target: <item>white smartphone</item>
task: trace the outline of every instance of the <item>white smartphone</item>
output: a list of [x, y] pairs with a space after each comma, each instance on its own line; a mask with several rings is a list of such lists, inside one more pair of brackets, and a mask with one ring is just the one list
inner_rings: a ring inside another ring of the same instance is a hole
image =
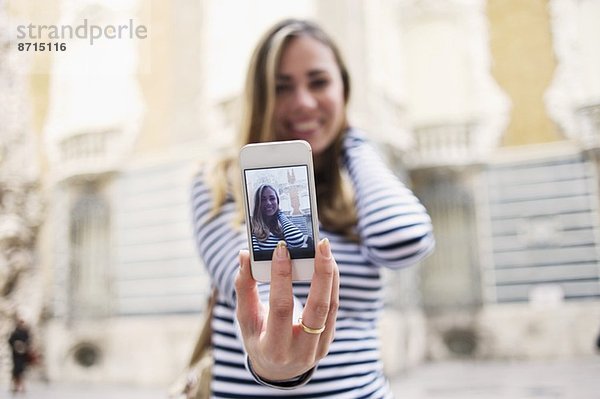
[[315, 246], [318, 241], [318, 222], [312, 153], [310, 145], [304, 140], [295, 140], [245, 145], [241, 150], [239, 156], [241, 169], [246, 225], [248, 237], [252, 273], [255, 280], [263, 282], [270, 281], [272, 255], [279, 241], [285, 240], [292, 262], [292, 279], [299, 281], [311, 280], [314, 268]]

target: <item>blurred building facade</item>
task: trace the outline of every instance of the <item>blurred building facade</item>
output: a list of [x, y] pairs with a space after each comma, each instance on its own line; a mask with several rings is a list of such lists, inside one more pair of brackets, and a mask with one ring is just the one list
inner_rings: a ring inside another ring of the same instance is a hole
[[[483, 358], [547, 358], [590, 354], [600, 322], [598, 152], [600, 142], [600, 55], [598, 50], [600, 2], [593, 0], [384, 0], [220, 1], [166, 2], [155, 0], [129, 0], [121, 2], [50, 0], [42, 8], [33, 1], [0, 3], [11, 22], [79, 25], [84, 18], [99, 24], [118, 24], [131, 19], [149, 29], [145, 40], [101, 40], [92, 46], [81, 40], [70, 42], [66, 54], [36, 54], [18, 70], [1, 70], [30, 87], [16, 90], [15, 97], [28, 104], [22, 136], [41, 144], [30, 158], [39, 160], [39, 180], [47, 206], [37, 245], [35, 267], [45, 278], [44, 296], [24, 298], [16, 307], [49, 308], [50, 319], [38, 324], [39, 339], [44, 343], [46, 372], [51, 380], [167, 384], [181, 370], [192, 350], [208, 291], [208, 279], [194, 249], [188, 200], [189, 184], [200, 162], [231, 141], [235, 133], [241, 88], [251, 48], [268, 25], [286, 16], [316, 18], [338, 40], [352, 73], [351, 121], [369, 131], [401, 175], [409, 181], [432, 215], [438, 244], [436, 252], [419, 267], [388, 274], [387, 309], [382, 325], [388, 373], [429, 360], [461, 355]], [[13, 48], [2, 47], [3, 55], [19, 56]]]

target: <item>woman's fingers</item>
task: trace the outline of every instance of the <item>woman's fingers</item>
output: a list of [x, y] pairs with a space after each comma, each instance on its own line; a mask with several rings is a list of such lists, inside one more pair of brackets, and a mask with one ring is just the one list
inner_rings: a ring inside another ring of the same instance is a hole
[[[311, 329], [319, 329], [326, 325], [331, 308], [331, 304], [333, 285], [337, 271], [337, 267], [331, 253], [329, 241], [325, 238], [318, 243], [315, 258], [315, 269], [311, 284], [308, 298], [302, 316], [302, 324]], [[301, 340], [305, 342], [318, 342], [320, 335], [307, 332], [301, 329]]]
[[[261, 304], [256, 282], [253, 278], [251, 272], [249, 255], [248, 251], [242, 250], [239, 255], [240, 268], [235, 282], [235, 286], [237, 297], [237, 318], [240, 324], [241, 329], [244, 335], [249, 334], [252, 336], [258, 336], [262, 329]], [[243, 338], [251, 338], [245, 336]]]
[[293, 307], [294, 306], [292, 284], [292, 264], [285, 241], [280, 241], [275, 249], [272, 260], [270, 289], [269, 300], [269, 312], [267, 330], [267, 334], [270, 343], [275, 348], [288, 348], [291, 339]]

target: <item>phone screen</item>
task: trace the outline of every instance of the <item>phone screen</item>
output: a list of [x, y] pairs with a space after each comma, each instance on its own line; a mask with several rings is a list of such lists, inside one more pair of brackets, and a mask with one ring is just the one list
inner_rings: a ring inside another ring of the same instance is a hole
[[251, 237], [254, 260], [259, 261], [271, 260], [278, 242], [283, 239], [286, 243], [292, 259], [314, 258], [314, 240], [311, 203], [311, 194], [308, 182], [308, 166], [304, 165], [244, 169], [249, 219], [251, 223], [248, 227]]

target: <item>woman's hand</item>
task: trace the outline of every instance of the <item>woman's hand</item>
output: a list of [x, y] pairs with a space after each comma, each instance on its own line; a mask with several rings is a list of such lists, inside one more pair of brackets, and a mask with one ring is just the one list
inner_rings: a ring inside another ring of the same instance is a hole
[[274, 252], [272, 262], [269, 304], [268, 311], [260, 302], [257, 285], [251, 274], [249, 255], [247, 251], [240, 251], [240, 270], [236, 279], [237, 305], [237, 315], [246, 349], [254, 372], [264, 380], [273, 381], [289, 380], [303, 374], [315, 366], [319, 360], [326, 356], [334, 336], [335, 324], [339, 302], [339, 273], [337, 265], [331, 254], [329, 241], [325, 238], [317, 246], [315, 253], [315, 268], [307, 301], [302, 317], [302, 324], [310, 330], [317, 330], [324, 326], [323, 333], [308, 333], [297, 320], [293, 320], [292, 268], [286, 245], [279, 245]]

